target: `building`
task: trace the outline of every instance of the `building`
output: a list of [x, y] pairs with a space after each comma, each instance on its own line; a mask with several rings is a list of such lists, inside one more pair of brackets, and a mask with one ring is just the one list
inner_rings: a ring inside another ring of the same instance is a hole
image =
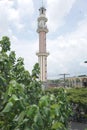
[[79, 76], [66, 78], [67, 83], [69, 87], [87, 87], [87, 76], [85, 75], [81, 75]]
[[35, 54], [38, 56], [38, 60], [40, 68], [40, 80], [44, 82], [48, 81], [47, 80], [47, 57], [49, 54], [46, 50], [46, 33], [48, 33], [48, 29], [46, 25], [46, 23], [48, 19], [46, 17], [46, 9], [43, 7], [42, 6], [39, 10], [39, 14], [40, 12], [38, 19], [37, 18], [38, 24], [37, 32], [39, 35], [39, 52]]

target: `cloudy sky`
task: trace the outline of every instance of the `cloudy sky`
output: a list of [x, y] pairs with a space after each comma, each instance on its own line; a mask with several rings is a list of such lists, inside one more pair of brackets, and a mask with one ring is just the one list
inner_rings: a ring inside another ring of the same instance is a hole
[[[59, 77], [59, 74], [64, 73], [69, 73], [71, 77], [72, 76], [82, 75], [87, 74], [87, 64], [84, 64], [84, 61], [87, 60], [87, 0], [44, 0], [44, 6], [46, 7], [47, 11], [47, 15], [48, 21], [47, 25], [49, 30], [49, 32], [47, 35], [47, 49], [50, 53], [49, 57], [48, 58], [48, 78], [50, 79]], [[37, 10], [41, 7], [42, 3], [41, 0], [0, 0], [0, 40], [2, 36], [9, 36], [11, 41], [11, 47], [16, 53], [17, 57], [21, 57], [20, 56], [24, 58], [25, 67], [30, 71], [31, 71], [33, 66], [38, 60], [36, 53], [38, 50], [39, 45], [38, 40], [38, 34], [36, 33], [37, 25], [37, 18], [39, 15], [39, 11]]]

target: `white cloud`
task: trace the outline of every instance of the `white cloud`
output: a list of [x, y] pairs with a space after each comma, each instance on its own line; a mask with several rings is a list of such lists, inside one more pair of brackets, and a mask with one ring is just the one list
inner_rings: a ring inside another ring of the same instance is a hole
[[15, 0], [1, 0], [0, 3], [0, 26], [1, 24], [0, 29], [0, 34], [5, 35], [9, 35], [9, 30], [11, 30], [11, 26], [15, 26], [13, 27], [19, 30], [18, 31], [24, 28], [24, 25], [27, 23], [24, 23], [25, 18], [29, 17], [28, 18], [28, 19], [32, 17], [30, 16], [32, 16], [34, 12], [33, 1], [31, 0], [23, 0], [25, 1], [17, 0], [13, 1]]
[[[6, 0], [2, 0], [4, 1], [0, 1], [0, 26], [1, 24], [0, 29], [0, 35], [1, 33], [3, 36], [4, 32], [6, 32], [4, 33], [8, 32], [9, 26], [8, 28], [9, 23], [8, 18], [8, 9], [6, 8], [9, 8], [8, 1]], [[11, 4], [11, 3], [10, 2], [10, 4]]]
[[[48, 40], [48, 48], [51, 54], [50, 55], [48, 59], [48, 70], [49, 76], [53, 74], [53, 75], [57, 76], [57, 74], [61, 73], [65, 73], [78, 74], [82, 72], [86, 72], [84, 70], [86, 65], [84, 65], [84, 60], [87, 60], [87, 19], [85, 16], [85, 19], [79, 22], [77, 27], [76, 30], [70, 33], [68, 33], [62, 36], [60, 36], [54, 40]], [[83, 65], [82, 63], [83, 61]]]
[[50, 29], [50, 31], [51, 31], [55, 32], [59, 27], [63, 25], [65, 21], [64, 20], [66, 19], [64, 19], [67, 14], [69, 14], [70, 11], [76, 0], [47, 0], [47, 13], [49, 21], [48, 20], [48, 25]]
[[25, 1], [18, 0], [18, 6], [20, 13], [20, 15], [25, 16], [26, 15], [28, 17], [33, 15], [34, 10], [33, 1], [31, 0], [23, 0]]

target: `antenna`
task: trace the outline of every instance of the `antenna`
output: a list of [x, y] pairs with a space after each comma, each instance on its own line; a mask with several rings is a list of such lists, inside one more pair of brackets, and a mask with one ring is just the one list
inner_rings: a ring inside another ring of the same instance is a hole
[[43, 0], [42, 1], [42, 8], [44, 3]]
[[42, 1], [42, 8], [43, 6], [43, 0]]

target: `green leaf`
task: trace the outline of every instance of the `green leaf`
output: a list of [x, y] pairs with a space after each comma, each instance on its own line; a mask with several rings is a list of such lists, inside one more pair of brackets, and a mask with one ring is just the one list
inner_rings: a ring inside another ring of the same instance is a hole
[[19, 125], [23, 123], [24, 123], [24, 121], [25, 111], [22, 111], [19, 115], [15, 120], [16, 121], [17, 121]]
[[2, 110], [3, 113], [8, 112], [10, 112], [11, 108], [12, 110], [13, 104], [14, 103], [10, 102], [8, 103], [7, 103], [3, 111]]
[[24, 115], [25, 117], [25, 112], [23, 112], [25, 111], [21, 112], [18, 118], [18, 123], [19, 125], [22, 121], [23, 123]]
[[15, 101], [19, 100], [15, 94], [13, 94], [12, 97], [13, 100]]
[[40, 112], [38, 111], [34, 118], [34, 122], [40, 126], [43, 126], [43, 122]]
[[29, 121], [30, 120], [26, 118], [23, 120], [23, 124]]
[[37, 124], [33, 123], [32, 125], [32, 129], [30, 130], [39, 130], [39, 128]]
[[57, 116], [59, 116], [59, 105], [57, 104], [53, 104], [52, 106], [51, 104], [51, 109], [50, 114], [52, 118], [55, 118], [55, 114]]
[[5, 86], [6, 84], [6, 79], [4, 79], [0, 74], [0, 86]]
[[13, 94], [11, 98], [8, 100], [14, 103], [14, 101], [18, 101], [19, 100], [17, 96], [14, 94]]
[[59, 107], [59, 105], [58, 104], [54, 104], [50, 106], [52, 107], [51, 108], [55, 109]]
[[60, 122], [56, 122], [52, 125], [52, 129], [59, 130], [57, 129], [62, 129], [63, 128], [63, 124]]
[[13, 91], [13, 87], [11, 85], [8, 90], [8, 95], [11, 96]]
[[27, 127], [23, 130], [32, 130], [28, 127]]
[[36, 105], [30, 105], [32, 106], [28, 107], [26, 112], [27, 116], [31, 117], [31, 118], [35, 116], [35, 115], [38, 111], [38, 106]]
[[42, 107], [48, 106], [49, 102], [49, 97], [48, 96], [45, 96], [41, 97], [41, 98], [39, 102], [39, 106]]

